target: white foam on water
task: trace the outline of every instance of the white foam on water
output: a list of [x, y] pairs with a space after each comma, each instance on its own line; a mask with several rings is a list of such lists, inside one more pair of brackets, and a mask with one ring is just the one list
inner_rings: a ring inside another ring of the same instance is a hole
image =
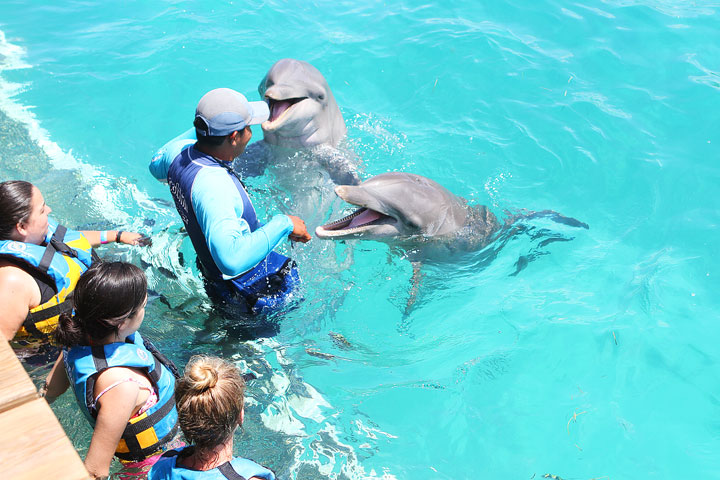
[[[323, 411], [332, 411], [333, 407], [315, 388], [295, 376], [291, 379], [284, 369], [294, 371], [293, 362], [285, 355], [283, 346], [274, 339], [264, 339], [260, 342], [249, 342], [260, 351], [274, 353], [275, 359], [283, 369], [279, 371], [274, 369], [270, 382], [274, 397], [272, 402], [261, 415], [262, 422], [267, 428], [297, 440], [297, 448], [293, 448], [295, 461], [290, 471], [294, 479], [303, 466], [312, 465], [322, 474], [330, 478], [337, 478], [340, 473], [352, 479], [396, 479], [387, 470], [379, 474], [372, 470], [368, 473], [359, 462], [353, 447], [340, 441], [342, 436], [335, 425], [328, 423]], [[385, 432], [365, 426], [359, 421], [355, 423], [359, 431], [372, 440], [378, 437], [371, 432], [379, 433], [391, 439], [397, 437]], [[320, 427], [315, 433], [306, 432], [306, 425], [299, 417], [309, 420]], [[291, 384], [301, 382], [306, 396], [293, 393]], [[311, 442], [307, 446], [303, 440], [311, 437], [316, 438], [324, 437], [331, 441]]]
[[[30, 83], [17, 83], [8, 80], [4, 73], [9, 71], [32, 68], [25, 60], [26, 51], [23, 47], [11, 43], [7, 40], [4, 32], [0, 30], [0, 109], [12, 120], [22, 125], [27, 129], [29, 136], [48, 156], [53, 167], [57, 169], [70, 169], [78, 172], [90, 187], [90, 196], [100, 208], [104, 216], [109, 220], [118, 224], [126, 224], [132, 220], [131, 216], [117, 205], [117, 198], [120, 193], [108, 188], [110, 180], [106, 174], [93, 165], [83, 162], [74, 156], [71, 151], [64, 151], [58, 144], [51, 140], [49, 132], [43, 128], [32, 110], [32, 106], [24, 105], [17, 100], [18, 96], [31, 87]], [[124, 182], [123, 188], [131, 192], [132, 197], [140, 201], [149, 201], [145, 193], [139, 191], [135, 185]]]
[[[82, 160], [73, 155], [72, 150], [66, 151], [53, 141], [49, 132], [42, 126], [32, 110], [34, 106], [24, 105], [17, 98], [31, 87], [30, 82], [22, 83], [9, 81], [4, 74], [10, 71], [33, 68], [26, 60], [26, 49], [8, 41], [4, 32], [0, 30], [0, 109], [12, 120], [25, 127], [31, 140], [37, 144], [47, 155], [52, 167], [59, 170], [71, 170], [79, 174], [82, 185], [67, 185], [69, 189], [84, 189], [95, 207], [108, 222], [126, 230], [139, 231], [143, 229], [143, 218], [153, 218], [157, 220], [163, 217], [169, 222], [179, 221], [174, 209], [157, 204], [143, 191], [131, 181], [109, 175], [100, 168]], [[165, 263], [165, 254], [163, 242], [154, 242], [153, 246], [141, 249], [137, 252], [143, 260], [151, 264], [158, 262]], [[198, 283], [191, 275], [178, 275], [182, 290], [190, 292], [197, 291]], [[169, 265], [170, 270], [184, 271], [180, 266]]]

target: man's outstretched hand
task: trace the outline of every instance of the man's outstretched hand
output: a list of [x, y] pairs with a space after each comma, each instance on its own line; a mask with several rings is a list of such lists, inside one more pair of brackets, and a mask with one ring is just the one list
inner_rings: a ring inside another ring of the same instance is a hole
[[311, 240], [311, 236], [308, 232], [306, 226], [304, 222], [301, 218], [292, 215], [288, 215], [292, 222], [293, 226], [293, 230], [290, 234], [289, 237], [290, 240], [299, 242], [306, 243]]

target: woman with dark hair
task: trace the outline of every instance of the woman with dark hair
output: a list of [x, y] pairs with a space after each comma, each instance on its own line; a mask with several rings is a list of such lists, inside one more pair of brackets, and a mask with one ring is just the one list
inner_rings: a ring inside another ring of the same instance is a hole
[[186, 439], [192, 446], [166, 452], [150, 471], [147, 480], [237, 480], [241, 479], [258, 480], [275, 480], [274, 472], [248, 459], [233, 456], [233, 437], [237, 427], [243, 423], [245, 380], [236, 366], [217, 357], [203, 356], [193, 356], [185, 368], [184, 376], [177, 380], [175, 394], [180, 426]]
[[86, 470], [96, 477], [108, 476], [113, 455], [125, 465], [119, 477], [146, 472], [165, 450], [177, 446], [174, 440], [178, 429], [174, 395], [175, 367], [139, 335], [138, 329], [143, 322], [147, 300], [147, 281], [143, 271], [131, 264], [120, 262], [106, 263], [98, 262], [83, 274], [76, 285], [74, 297], [74, 315], [62, 313], [55, 334], [56, 340], [65, 348], [46, 381], [45, 394], [51, 402], [71, 385], [81, 409], [95, 429], [85, 461]]
[[22, 345], [27, 345], [30, 340], [40, 344], [45, 343], [56, 327], [59, 314], [70, 310], [69, 300], [80, 275], [91, 265], [95, 258], [93, 248], [111, 240], [132, 245], [149, 245], [149, 238], [133, 232], [111, 231], [74, 231], [59, 225], [47, 216], [51, 211], [39, 190], [30, 183], [23, 181], [6, 181], [0, 183], [0, 306], [0, 332], [8, 340], [16, 339]]

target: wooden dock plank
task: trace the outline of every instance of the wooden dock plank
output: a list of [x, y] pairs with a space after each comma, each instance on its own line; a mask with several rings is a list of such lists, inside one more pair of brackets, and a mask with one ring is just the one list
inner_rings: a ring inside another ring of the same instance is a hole
[[88, 479], [88, 475], [81, 460], [49, 406], [44, 399], [40, 398], [0, 413], [0, 465], [2, 465], [2, 479], [27, 480], [51, 478], [55, 479], [72, 480]]
[[4, 480], [24, 480], [52, 478], [59, 480], [88, 480], [89, 476], [78, 454], [45, 399], [39, 398], [35, 386], [6, 340], [0, 334], [0, 477]]
[[0, 335], [0, 413], [37, 398], [37, 392], [33, 383], [25, 371], [12, 348], [4, 338]]

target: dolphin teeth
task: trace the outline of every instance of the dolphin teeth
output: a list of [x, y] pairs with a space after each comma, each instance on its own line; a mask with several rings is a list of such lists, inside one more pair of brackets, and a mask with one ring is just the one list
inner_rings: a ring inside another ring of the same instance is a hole
[[393, 218], [384, 214], [368, 208], [362, 207], [349, 215], [333, 222], [317, 227], [316, 232], [321, 232], [317, 235], [336, 236], [357, 233], [361, 232], [366, 227], [374, 223], [378, 220]]
[[322, 226], [323, 230], [338, 230], [342, 229], [347, 226], [351, 223], [353, 219], [368, 209], [364, 208], [360, 208], [351, 214], [338, 220], [329, 223]]

